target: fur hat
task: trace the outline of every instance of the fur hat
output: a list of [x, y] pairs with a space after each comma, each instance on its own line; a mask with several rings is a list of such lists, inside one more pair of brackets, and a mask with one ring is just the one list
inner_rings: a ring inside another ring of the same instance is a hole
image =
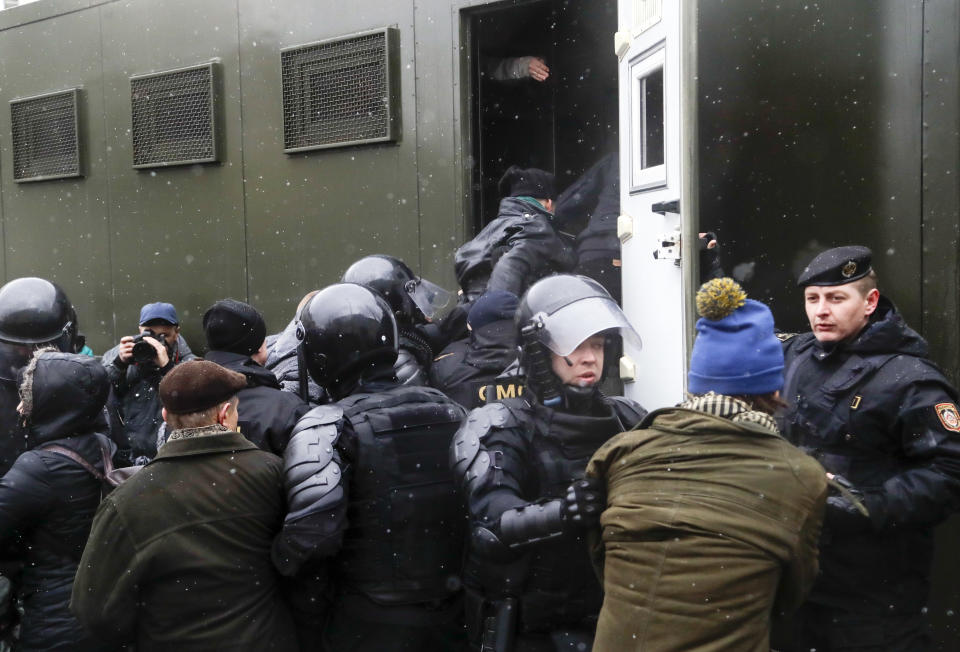
[[247, 378], [242, 374], [227, 369], [215, 363], [204, 360], [192, 360], [177, 365], [164, 377], [159, 386], [159, 395], [164, 408], [169, 412], [175, 414], [185, 414], [203, 411], [227, 401], [239, 391], [247, 386]]
[[765, 395], [783, 388], [784, 357], [780, 341], [774, 334], [774, 321], [769, 308], [762, 303], [749, 299], [740, 286], [731, 278], [719, 278], [705, 283], [696, 294], [697, 310], [701, 316], [696, 325], [697, 335], [693, 348], [688, 376], [688, 390], [696, 395], [711, 391], [726, 395]]

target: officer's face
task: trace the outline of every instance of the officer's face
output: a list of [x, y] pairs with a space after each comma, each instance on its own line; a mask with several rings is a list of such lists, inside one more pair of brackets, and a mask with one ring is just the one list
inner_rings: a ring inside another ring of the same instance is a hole
[[836, 286], [806, 286], [804, 293], [806, 312], [812, 331], [819, 342], [839, 342], [856, 336], [866, 325], [870, 314], [875, 311], [879, 294], [875, 288], [863, 296], [855, 283]]
[[564, 384], [581, 387], [591, 386], [599, 382], [604, 362], [604, 350], [605, 338], [601, 335], [595, 335], [585, 340], [569, 355], [565, 357], [552, 353], [552, 369]]

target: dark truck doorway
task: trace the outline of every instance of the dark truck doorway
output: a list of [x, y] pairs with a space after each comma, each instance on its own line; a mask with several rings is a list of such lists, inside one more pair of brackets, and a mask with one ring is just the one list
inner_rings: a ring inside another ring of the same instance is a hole
[[[613, 48], [613, 36], [617, 28], [617, 5], [615, 0], [536, 0], [490, 4], [463, 14], [471, 51], [469, 62], [471, 141], [470, 150], [471, 224], [475, 232], [496, 217], [500, 197], [496, 184], [510, 164], [542, 168], [556, 173], [558, 190], [562, 190], [604, 155], [618, 148], [617, 60]], [[545, 60], [551, 74], [543, 83], [529, 78], [502, 81], [491, 78], [491, 69], [508, 57], [538, 56]], [[570, 224], [563, 227], [576, 233], [584, 224]]]

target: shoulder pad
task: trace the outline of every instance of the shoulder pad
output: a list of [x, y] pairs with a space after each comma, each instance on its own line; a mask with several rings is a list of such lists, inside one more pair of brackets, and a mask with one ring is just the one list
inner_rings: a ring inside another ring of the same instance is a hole
[[[289, 512], [302, 510], [319, 511], [342, 496], [342, 475], [338, 457], [334, 447], [342, 429], [342, 410], [335, 406], [322, 406], [307, 413], [299, 422], [284, 452], [284, 484], [287, 494]], [[311, 422], [301, 427], [309, 418]], [[319, 415], [315, 415], [319, 411], [324, 411]]]
[[291, 432], [291, 437], [304, 430], [319, 426], [331, 424], [335, 424], [344, 418], [344, 411], [339, 405], [322, 405], [313, 408], [301, 417]]
[[479, 475], [474, 463], [475, 461], [482, 466], [485, 461], [490, 462], [486, 453], [480, 453], [482, 440], [488, 436], [491, 431], [508, 427], [517, 421], [505, 405], [498, 403], [493, 403], [477, 408], [471, 411], [464, 422], [455, 435], [450, 450], [450, 463], [456, 478], [463, 478], [464, 482], [469, 483]]
[[648, 413], [639, 403], [623, 396], [610, 396], [606, 398], [609, 400], [614, 411], [620, 420], [625, 430], [630, 430], [643, 421]]
[[799, 333], [790, 333], [778, 331], [774, 333], [777, 338], [781, 343], [786, 342], [791, 339], [797, 336]]

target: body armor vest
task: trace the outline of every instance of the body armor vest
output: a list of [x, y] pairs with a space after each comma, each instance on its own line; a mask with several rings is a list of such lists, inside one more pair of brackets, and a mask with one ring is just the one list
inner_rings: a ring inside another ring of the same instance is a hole
[[[527, 423], [525, 436], [533, 459], [528, 460], [529, 497], [548, 499], [563, 497], [571, 482], [583, 478], [587, 464], [597, 449], [613, 436], [636, 425], [642, 414], [627, 408], [628, 404], [608, 400], [604, 411], [594, 415], [568, 413], [537, 405], [532, 407], [524, 401], [503, 401], [521, 424]], [[597, 617], [602, 601], [602, 591], [589, 558], [585, 530], [573, 529], [562, 537], [533, 545], [526, 560], [522, 592], [520, 596], [521, 627], [527, 631], [544, 631], [567, 625], [573, 626], [587, 618]]]
[[463, 409], [434, 389], [413, 387], [400, 387], [383, 392], [355, 394], [339, 402], [356, 440], [356, 459], [352, 463], [347, 520], [349, 524], [341, 552], [335, 560], [338, 575], [347, 591], [359, 591], [375, 602], [388, 605], [420, 603], [447, 598], [459, 589], [462, 553], [466, 524], [446, 458], [450, 443], [464, 416]]

